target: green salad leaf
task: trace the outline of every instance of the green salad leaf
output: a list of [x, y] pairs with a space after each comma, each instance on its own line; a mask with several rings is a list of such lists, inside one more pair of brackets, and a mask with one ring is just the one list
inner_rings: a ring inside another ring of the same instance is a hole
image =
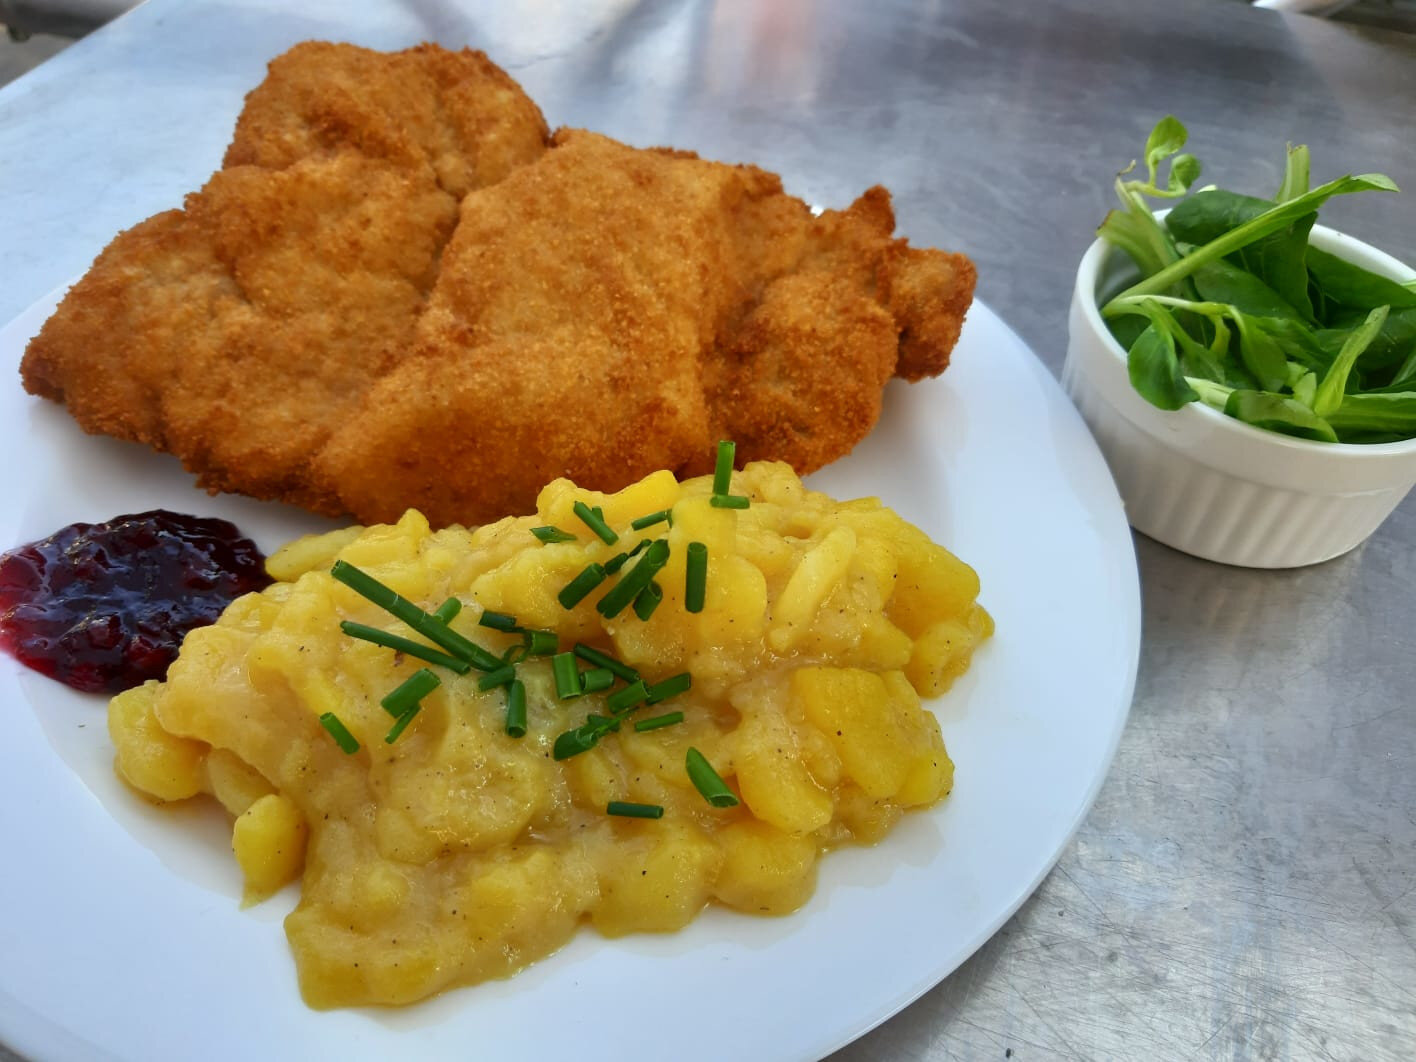
[[[1101, 309], [1114, 335], [1127, 351], [1128, 374], [1135, 389], [1155, 406], [1170, 411], [1197, 400], [1259, 428], [1323, 442], [1371, 442], [1416, 437], [1416, 282], [1396, 282], [1309, 244], [1319, 208], [1334, 196], [1399, 189], [1383, 174], [1347, 175], [1311, 188], [1309, 149], [1289, 144], [1282, 183], [1272, 200], [1211, 187], [1189, 194], [1202, 169], [1194, 156], [1183, 152], [1189, 133], [1178, 119], [1167, 115], [1152, 130], [1144, 149], [1145, 180], [1133, 177], [1135, 162], [1114, 183], [1121, 208], [1108, 213], [1097, 233], [1132, 259], [1140, 275], [1133, 284], [1105, 299]], [[1180, 199], [1163, 219], [1157, 218], [1148, 200]]]
[[1324, 315], [1324, 321], [1339, 313], [1342, 309], [1369, 310], [1381, 305], [1390, 305], [1393, 309], [1416, 308], [1416, 291], [1317, 248], [1309, 247], [1306, 260], [1313, 287], [1334, 310]]
[[1203, 300], [1228, 303], [1239, 307], [1243, 312], [1258, 316], [1283, 318], [1301, 322], [1306, 320], [1304, 315], [1260, 277], [1225, 259], [1219, 259], [1205, 264], [1197, 269], [1194, 278], [1195, 287]]
[[1174, 338], [1169, 331], [1152, 324], [1144, 330], [1130, 348], [1128, 356], [1128, 375], [1133, 386], [1148, 401], [1162, 409], [1175, 410], [1199, 397], [1191, 387], [1182, 372]]
[[1254, 426], [1299, 437], [1328, 442], [1338, 442], [1338, 437], [1331, 425], [1311, 408], [1295, 397], [1271, 392], [1236, 390], [1229, 395], [1224, 410], [1228, 415]]
[[[1222, 261], [1260, 283], [1283, 303], [1289, 313], [1309, 321], [1313, 320], [1313, 308], [1308, 294], [1309, 280], [1306, 262], [1309, 233], [1318, 216], [1315, 211], [1298, 216], [1282, 227], [1238, 249]], [[1268, 201], [1212, 188], [1189, 199], [1175, 208], [1166, 219], [1166, 226], [1177, 240], [1196, 245], [1208, 243], [1265, 214], [1274, 204]], [[1221, 263], [1211, 263], [1205, 268], [1215, 268]]]
[[1395, 393], [1371, 393], [1347, 395], [1340, 406], [1328, 418], [1330, 424], [1346, 438], [1366, 436], [1353, 441], [1386, 441], [1416, 436], [1416, 389]]
[[[1416, 307], [1392, 311], [1368, 347], [1363, 359], [1363, 370], [1387, 370], [1404, 362], [1416, 346]], [[1352, 316], [1338, 319], [1339, 327], [1320, 330], [1314, 334], [1318, 344], [1334, 358], [1341, 348], [1347, 335], [1364, 321], [1369, 311], [1360, 309]], [[1376, 389], [1376, 385], [1369, 385], [1366, 389]]]
[[1235, 312], [1235, 318], [1241, 338], [1241, 354], [1245, 365], [1265, 390], [1276, 391], [1289, 383], [1290, 377], [1288, 360], [1277, 340], [1268, 333], [1256, 320], [1241, 312]]

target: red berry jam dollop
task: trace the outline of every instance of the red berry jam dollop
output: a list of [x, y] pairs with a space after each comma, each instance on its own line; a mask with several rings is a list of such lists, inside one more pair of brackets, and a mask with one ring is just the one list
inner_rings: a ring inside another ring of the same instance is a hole
[[86, 692], [118, 692], [165, 675], [188, 630], [212, 623], [235, 597], [270, 585], [261, 552], [228, 521], [157, 510], [117, 517], [101, 524], [73, 523], [46, 539], [0, 554], [0, 646], [32, 669]]

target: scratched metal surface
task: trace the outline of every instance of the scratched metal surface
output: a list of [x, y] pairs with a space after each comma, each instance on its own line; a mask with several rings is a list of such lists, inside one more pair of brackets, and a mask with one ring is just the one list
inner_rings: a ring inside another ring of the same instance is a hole
[[[1052, 875], [1010, 923], [960, 970], [893, 1019], [833, 1057], [839, 1062], [884, 1058], [1406, 1059], [1416, 1051], [1416, 501], [1412, 497], [1363, 549], [1329, 564], [1294, 572], [1247, 572], [1198, 561], [1139, 538], [1146, 630], [1136, 702], [1112, 772], [1090, 817]], [[1151, 122], [1167, 109], [1183, 116], [1212, 178], [1259, 193], [1277, 184], [1285, 139], [1309, 142], [1318, 180], [1349, 170], [1382, 170], [1416, 187], [1416, 45], [1410, 37], [1270, 14], [1224, 0], [1060, 0], [1051, 4], [797, 2], [542, 3], [410, 4], [346, 6], [336, 25], [349, 40], [392, 11], [426, 37], [486, 47], [524, 83], [554, 124], [587, 125], [638, 143], [670, 142], [722, 158], [752, 159], [781, 172], [794, 192], [835, 205], [877, 179], [894, 190], [902, 229], [919, 242], [966, 250], [980, 264], [980, 294], [1058, 371], [1073, 267], [1109, 202], [1109, 174], [1135, 154]], [[174, 202], [219, 160], [239, 100], [197, 92], [220, 72], [245, 86], [258, 79], [277, 4], [153, 1], [0, 92], [0, 320], [81, 270], [112, 232]], [[1324, 220], [1416, 261], [1416, 193], [1334, 203]], [[155, 112], [121, 113], [123, 78], [159, 76], [181, 88]], [[330, 35], [332, 3], [293, 7], [305, 35]], [[176, 164], [149, 158], [176, 137], [184, 148]]]

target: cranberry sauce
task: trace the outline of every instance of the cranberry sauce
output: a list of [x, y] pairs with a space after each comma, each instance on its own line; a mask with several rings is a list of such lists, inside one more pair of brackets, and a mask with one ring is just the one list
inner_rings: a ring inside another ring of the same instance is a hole
[[117, 692], [165, 675], [188, 630], [211, 623], [236, 596], [270, 585], [259, 550], [228, 521], [157, 511], [117, 517], [102, 524], [72, 524], [44, 540], [0, 554], [0, 646], [29, 667], [80, 690]]

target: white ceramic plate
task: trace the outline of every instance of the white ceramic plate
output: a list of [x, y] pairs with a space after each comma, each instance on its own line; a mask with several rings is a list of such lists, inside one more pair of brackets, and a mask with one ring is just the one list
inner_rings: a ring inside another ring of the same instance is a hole
[[[506, 981], [450, 992], [413, 1008], [312, 1012], [301, 1001], [280, 920], [295, 902], [294, 888], [251, 910], [239, 909], [240, 883], [223, 817], [211, 808], [152, 809], [123, 788], [113, 775], [102, 698], [77, 695], [0, 657], [0, 1041], [39, 1058], [202, 1059], [707, 1059], [801, 1059], [821, 1056], [878, 1024], [950, 973], [1000, 926], [1046, 875], [1087, 811], [1109, 764], [1132, 698], [1139, 647], [1139, 592], [1132, 542], [1116, 491], [1094, 443], [1050, 374], [989, 309], [975, 304], [948, 374], [918, 385], [890, 384], [881, 425], [851, 456], [812, 478], [812, 485], [841, 497], [875, 494], [976, 567], [998, 630], [953, 692], [932, 704], [957, 767], [956, 789], [938, 808], [909, 816], [880, 846], [834, 852], [823, 861], [817, 894], [802, 911], [782, 919], [760, 919], [711, 908], [681, 933], [606, 940], [586, 929], [564, 950]], [[286, 507], [199, 493], [174, 461], [133, 445], [83, 435], [61, 409], [23, 394], [14, 372], [25, 342], [52, 309], [47, 299], [0, 332], [0, 549], [41, 537], [67, 523], [162, 507], [230, 518], [267, 548], [323, 523]]]

